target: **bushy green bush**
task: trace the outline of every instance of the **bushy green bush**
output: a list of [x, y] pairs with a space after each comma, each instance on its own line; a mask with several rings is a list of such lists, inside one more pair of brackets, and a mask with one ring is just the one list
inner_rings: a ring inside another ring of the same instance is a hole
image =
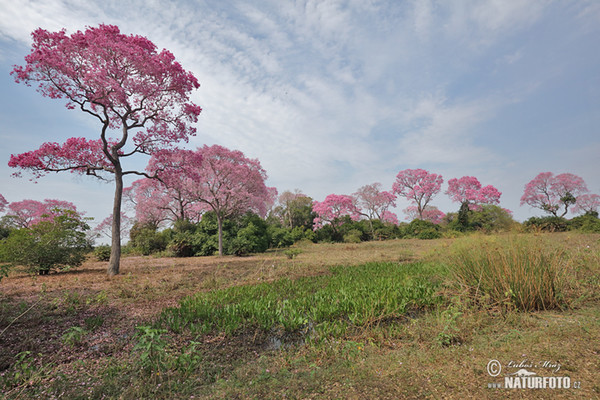
[[156, 226], [152, 224], [147, 224], [135, 223], [130, 232], [130, 239], [129, 246], [138, 250], [143, 255], [149, 255], [153, 253], [165, 250], [167, 245], [168, 239], [167, 241], [168, 232], [164, 233], [159, 232]]
[[568, 222], [569, 229], [589, 233], [600, 233], [600, 220], [598, 217], [598, 213], [593, 212], [589, 213], [575, 217]]
[[562, 217], [550, 216], [544, 217], [532, 217], [525, 221], [524, 225], [526, 229], [532, 231], [539, 230], [547, 232], [563, 232], [568, 230], [568, 221]]
[[403, 237], [409, 238], [428, 239], [436, 239], [442, 237], [440, 230], [440, 226], [428, 221], [416, 219], [403, 227]]
[[9, 236], [0, 243], [0, 259], [14, 266], [19, 265], [27, 267], [29, 271], [43, 275], [54, 269], [76, 267], [82, 264], [85, 259], [86, 254], [92, 250], [91, 244], [86, 235], [89, 226], [84, 222], [73, 212], [69, 210], [65, 210], [50, 220], [41, 221], [29, 228], [16, 229], [11, 231]]
[[94, 255], [98, 261], [109, 261], [111, 252], [111, 246], [107, 245], [99, 245], [101, 246], [96, 246], [94, 250]]

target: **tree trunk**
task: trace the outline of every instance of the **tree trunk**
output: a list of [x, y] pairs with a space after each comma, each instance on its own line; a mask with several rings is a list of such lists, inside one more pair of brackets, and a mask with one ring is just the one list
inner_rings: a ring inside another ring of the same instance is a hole
[[121, 207], [123, 188], [123, 177], [120, 165], [115, 167], [115, 194], [113, 208], [112, 235], [111, 252], [108, 269], [107, 270], [108, 275], [111, 276], [119, 274], [121, 251]]
[[218, 229], [218, 246], [219, 256], [223, 256], [223, 235], [222, 222], [222, 218], [219, 213], [217, 213]]

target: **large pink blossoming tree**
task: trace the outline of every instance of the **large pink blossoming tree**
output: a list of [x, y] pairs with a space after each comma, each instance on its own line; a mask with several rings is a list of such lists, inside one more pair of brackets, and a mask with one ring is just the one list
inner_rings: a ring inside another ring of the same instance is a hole
[[335, 232], [337, 227], [342, 224], [341, 217], [345, 216], [349, 216], [352, 220], [357, 221], [360, 219], [361, 214], [355, 203], [355, 198], [347, 195], [341, 195], [331, 194], [325, 197], [324, 202], [314, 201], [313, 204], [313, 211], [318, 215], [313, 221], [315, 231], [316, 230], [321, 228], [326, 224], [330, 224]]
[[157, 51], [157, 47], [148, 39], [140, 36], [121, 34], [117, 26], [102, 25], [67, 35], [65, 31], [52, 32], [42, 29], [34, 30], [31, 53], [25, 57], [26, 65], [14, 67], [15, 82], [36, 83], [41, 94], [54, 99], [66, 99], [66, 108], [79, 110], [97, 120], [100, 126], [98, 139], [72, 138], [63, 143], [45, 143], [37, 150], [11, 156], [9, 166], [32, 171], [36, 177], [52, 172], [69, 171], [93, 176], [103, 179], [112, 178], [116, 184], [112, 213], [112, 244], [108, 275], [119, 274], [121, 249], [120, 222], [123, 185], [123, 177], [130, 174], [147, 175], [144, 171], [128, 170], [123, 165], [123, 159], [138, 154], [151, 154], [182, 141], [186, 142], [196, 131], [192, 126], [202, 109], [190, 101], [190, 93], [200, 85], [195, 77], [183, 69], [168, 50]]
[[177, 190], [188, 201], [201, 205], [205, 209], [214, 211], [218, 225], [218, 245], [219, 255], [223, 255], [223, 231], [222, 226], [225, 219], [240, 215], [250, 211], [264, 217], [275, 201], [277, 194], [276, 189], [265, 185], [267, 175], [257, 159], [247, 158], [241, 151], [231, 150], [219, 145], [205, 146], [194, 151], [184, 150], [169, 152], [163, 152], [153, 159], [149, 165], [152, 173], [156, 172], [158, 176], [167, 188]]
[[407, 199], [416, 206], [417, 218], [424, 219], [423, 214], [433, 197], [440, 191], [443, 180], [442, 176], [434, 173], [431, 173], [423, 169], [406, 169], [398, 173], [396, 179], [392, 187], [392, 191], [399, 196]]
[[52, 221], [56, 217], [63, 214], [67, 210], [73, 212], [74, 218], [81, 219], [82, 215], [78, 213], [76, 207], [73, 203], [66, 201], [51, 199], [47, 199], [42, 202], [35, 200], [25, 199], [25, 200], [14, 202], [8, 204], [6, 216], [4, 218], [10, 225], [16, 228], [29, 228], [43, 221]]
[[472, 176], [464, 176], [459, 179], [455, 178], [449, 180], [446, 194], [448, 194], [452, 201], [460, 203], [463, 206], [467, 205], [470, 210], [479, 209], [479, 205], [484, 204], [498, 204], [502, 193], [493, 186], [492, 185], [482, 186], [478, 179]]
[[587, 186], [582, 178], [576, 175], [570, 173], [566, 173], [555, 175], [550, 172], [542, 172], [525, 185], [524, 193], [520, 200], [521, 206], [527, 204], [532, 207], [540, 209], [557, 217], [563, 217], [568, 213], [570, 205], [575, 205], [581, 195], [588, 192]]

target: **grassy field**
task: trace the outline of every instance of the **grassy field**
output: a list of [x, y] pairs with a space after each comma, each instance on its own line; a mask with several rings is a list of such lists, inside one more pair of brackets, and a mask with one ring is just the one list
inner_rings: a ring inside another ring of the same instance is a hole
[[[205, 399], [285, 398], [289, 399], [506, 398], [600, 398], [600, 235], [556, 234], [548, 235], [486, 236], [432, 240], [400, 240], [354, 244], [299, 244], [297, 257], [289, 259], [282, 250], [242, 258], [230, 257], [172, 258], [130, 257], [123, 259], [120, 276], [106, 277], [104, 263], [89, 261], [79, 269], [47, 276], [30, 276], [16, 271], [0, 282], [0, 389], [7, 399], [45, 398]], [[489, 388], [522, 368], [541, 377], [569, 377], [570, 389], [507, 389]], [[503, 370], [494, 378], [488, 372], [488, 363], [497, 359]]]

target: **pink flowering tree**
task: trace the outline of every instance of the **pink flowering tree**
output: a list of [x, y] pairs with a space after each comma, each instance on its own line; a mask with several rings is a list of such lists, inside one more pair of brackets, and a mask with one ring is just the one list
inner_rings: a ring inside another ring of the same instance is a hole
[[24, 66], [16, 66], [12, 72], [17, 83], [36, 83], [42, 95], [55, 99], [65, 99], [67, 109], [78, 109], [98, 121], [100, 127], [98, 139], [70, 138], [63, 144], [43, 143], [38, 150], [11, 156], [9, 166], [31, 171], [37, 177], [52, 172], [69, 171], [104, 179], [113, 178], [115, 183], [115, 193], [113, 205], [112, 242], [108, 275], [118, 274], [121, 254], [120, 224], [123, 177], [130, 174], [147, 175], [144, 171], [129, 170], [122, 164], [125, 158], [139, 154], [149, 155], [182, 141], [187, 143], [189, 136], [196, 135], [192, 124], [196, 122], [201, 109], [189, 100], [191, 92], [199, 87], [199, 83], [191, 73], [184, 70], [168, 50], [158, 51], [152, 42], [141, 36], [121, 34], [117, 26], [101, 25], [67, 35], [64, 29], [54, 33], [40, 28], [33, 32], [33, 46]]
[[352, 196], [331, 194], [325, 198], [324, 202], [313, 201], [313, 211], [318, 215], [313, 221], [315, 231], [316, 230], [321, 228], [326, 224], [331, 224], [332, 227], [335, 233], [338, 227], [344, 222], [340, 219], [345, 216], [349, 216], [352, 220], [357, 221], [361, 218], [360, 210], [355, 206], [355, 200]]
[[267, 174], [257, 159], [249, 159], [240, 151], [230, 150], [219, 145], [205, 146], [194, 152], [184, 150], [161, 154], [149, 164], [167, 188], [180, 191], [186, 200], [201, 205], [205, 209], [214, 211], [218, 225], [219, 247], [219, 255], [223, 255], [223, 231], [222, 226], [225, 219], [241, 215], [250, 211], [264, 217], [273, 204], [277, 194], [276, 188], [266, 187]]
[[440, 224], [445, 216], [445, 214], [436, 207], [427, 205], [422, 211], [420, 215], [417, 206], [410, 206], [402, 211], [407, 215], [405, 219], [411, 221], [416, 219], [420, 219], [431, 222], [435, 224]]
[[381, 190], [381, 183], [374, 183], [372, 184], [363, 186], [356, 191], [353, 195], [356, 200], [357, 209], [359, 209], [361, 214], [371, 220], [374, 219], [378, 219], [382, 220], [385, 213], [391, 207], [395, 207], [396, 196], [390, 192]]
[[393, 193], [410, 201], [416, 207], [418, 218], [423, 219], [423, 212], [426, 208], [434, 196], [440, 191], [443, 180], [442, 176], [434, 173], [431, 173], [423, 169], [406, 169], [397, 174], [396, 180], [393, 184], [392, 189]]
[[7, 200], [6, 200], [2, 194], [0, 194], [0, 212], [3, 212], [6, 207], [8, 204]]
[[398, 225], [399, 223], [397, 215], [395, 213], [388, 211], [384, 211], [381, 217], [381, 221], [383, 221], [383, 222], [395, 225]]
[[539, 174], [525, 186], [525, 190], [520, 202], [521, 206], [526, 204], [532, 207], [540, 209], [557, 217], [563, 217], [568, 213], [570, 205], [576, 205], [578, 197], [588, 192], [587, 186], [582, 178], [574, 174], [566, 173], [555, 175], [550, 172], [544, 172]]
[[77, 211], [76, 206], [72, 203], [65, 201], [51, 199], [47, 199], [42, 202], [39, 201], [26, 199], [21, 201], [15, 202], [8, 204], [6, 216], [4, 218], [8, 224], [17, 228], [29, 228], [37, 224], [42, 221], [52, 221], [56, 217], [63, 214], [66, 211], [73, 211], [72, 215], [80, 220], [83, 217]]
[[498, 204], [501, 194], [496, 188], [491, 185], [483, 187], [476, 177], [469, 176], [465, 176], [459, 179], [455, 178], [448, 181], [448, 188], [445, 194], [448, 194], [452, 201], [460, 203], [462, 206], [466, 206], [471, 210], [477, 210], [481, 204]]
[[590, 214], [597, 213], [600, 206], [600, 195], [596, 194], [581, 194], [577, 199], [575, 207], [573, 208], [573, 212], [578, 213], [586, 213]]
[[[103, 237], [112, 238], [112, 225], [113, 217], [114, 216], [110, 215], [103, 220], [93, 229], [92, 233], [95, 238]], [[122, 213], [121, 218], [121, 230], [120, 234], [122, 238], [128, 236], [131, 229], [133, 225], [133, 220], [129, 217], [126, 214]]]
[[163, 183], [156, 179], [143, 178], [136, 181], [129, 187], [124, 190], [125, 199], [135, 207], [136, 221], [146, 224], [150, 224], [157, 227], [162, 223], [166, 221], [173, 222], [180, 220], [187, 220], [193, 222], [199, 222], [203, 213], [207, 210], [203, 206], [188, 199], [182, 191], [175, 188], [168, 188]]

